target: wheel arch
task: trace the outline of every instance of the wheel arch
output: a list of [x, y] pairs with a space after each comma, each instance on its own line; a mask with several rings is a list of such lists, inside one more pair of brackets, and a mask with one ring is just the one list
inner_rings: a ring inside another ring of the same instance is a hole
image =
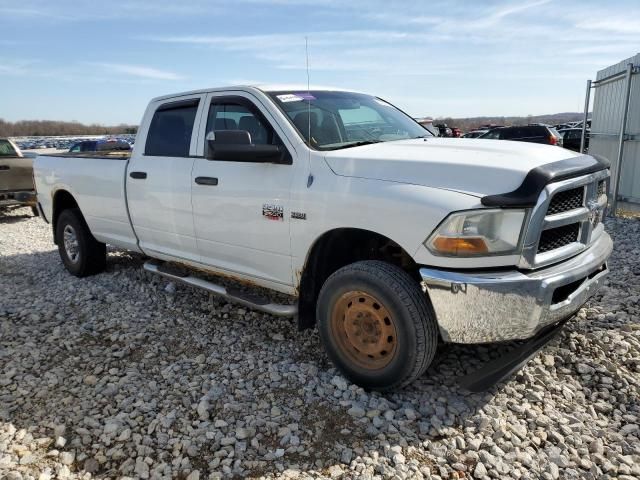
[[302, 270], [299, 274], [298, 288], [299, 298], [299, 306], [298, 325], [301, 330], [314, 327], [316, 322], [316, 303], [321, 287], [329, 276], [343, 266], [362, 260], [382, 260], [398, 266], [407, 272], [419, 282], [420, 278], [417, 265], [410, 254], [398, 243], [386, 236], [377, 232], [365, 229], [349, 227], [331, 229], [325, 232], [314, 241], [309, 250]]
[[58, 244], [58, 240], [56, 232], [56, 227], [59, 216], [65, 210], [75, 208], [80, 208], [74, 196], [66, 189], [59, 189], [54, 193], [52, 203], [52, 221], [51, 221], [53, 232], [53, 239], [55, 244]]

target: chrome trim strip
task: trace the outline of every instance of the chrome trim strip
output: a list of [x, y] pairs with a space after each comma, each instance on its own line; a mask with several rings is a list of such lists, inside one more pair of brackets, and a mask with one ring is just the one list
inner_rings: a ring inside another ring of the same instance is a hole
[[[608, 234], [604, 231], [590, 248], [568, 260], [556, 265], [524, 274], [518, 270], [508, 271], [465, 273], [428, 268], [420, 268], [422, 283], [432, 302], [442, 337], [446, 342], [465, 343], [481, 343], [530, 338], [546, 326], [571, 316], [589, 299], [602, 284], [608, 272], [606, 262], [612, 252], [613, 244]], [[556, 289], [582, 279], [582, 283], [562, 301], [553, 304], [553, 296]]]
[[586, 207], [582, 207], [557, 214], [547, 216], [544, 218], [542, 231], [579, 222], [589, 217], [589, 211]]

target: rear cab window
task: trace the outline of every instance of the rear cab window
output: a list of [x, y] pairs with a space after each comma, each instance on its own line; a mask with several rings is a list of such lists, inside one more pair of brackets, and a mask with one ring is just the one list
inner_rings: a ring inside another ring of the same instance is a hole
[[170, 101], [159, 106], [153, 116], [149, 129], [145, 146], [145, 156], [184, 157], [189, 157], [191, 139], [200, 99], [191, 99], [180, 101]]

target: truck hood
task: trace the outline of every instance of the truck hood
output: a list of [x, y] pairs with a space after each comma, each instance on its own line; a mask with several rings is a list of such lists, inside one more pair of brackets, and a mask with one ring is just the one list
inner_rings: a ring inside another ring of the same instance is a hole
[[542, 165], [579, 156], [576, 152], [554, 146], [512, 141], [476, 139], [429, 138], [386, 142], [326, 152], [325, 160], [336, 175], [406, 183], [457, 191], [479, 197], [511, 191], [519, 187], [529, 171]]

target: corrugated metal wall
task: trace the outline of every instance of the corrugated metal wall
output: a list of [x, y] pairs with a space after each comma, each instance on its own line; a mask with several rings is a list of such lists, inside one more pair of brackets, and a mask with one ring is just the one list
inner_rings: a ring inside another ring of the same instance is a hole
[[[612, 164], [612, 179], [616, 176], [618, 148], [618, 137], [624, 112], [625, 88], [625, 76], [618, 79], [598, 85], [595, 89], [590, 140], [589, 153], [598, 154], [610, 160]], [[633, 74], [628, 117], [625, 133], [630, 137], [624, 142], [624, 154], [619, 189], [619, 196], [622, 200], [640, 204], [640, 74]], [[640, 53], [635, 56], [602, 70], [597, 73], [596, 82], [616, 74], [626, 71], [628, 62], [640, 66]]]

